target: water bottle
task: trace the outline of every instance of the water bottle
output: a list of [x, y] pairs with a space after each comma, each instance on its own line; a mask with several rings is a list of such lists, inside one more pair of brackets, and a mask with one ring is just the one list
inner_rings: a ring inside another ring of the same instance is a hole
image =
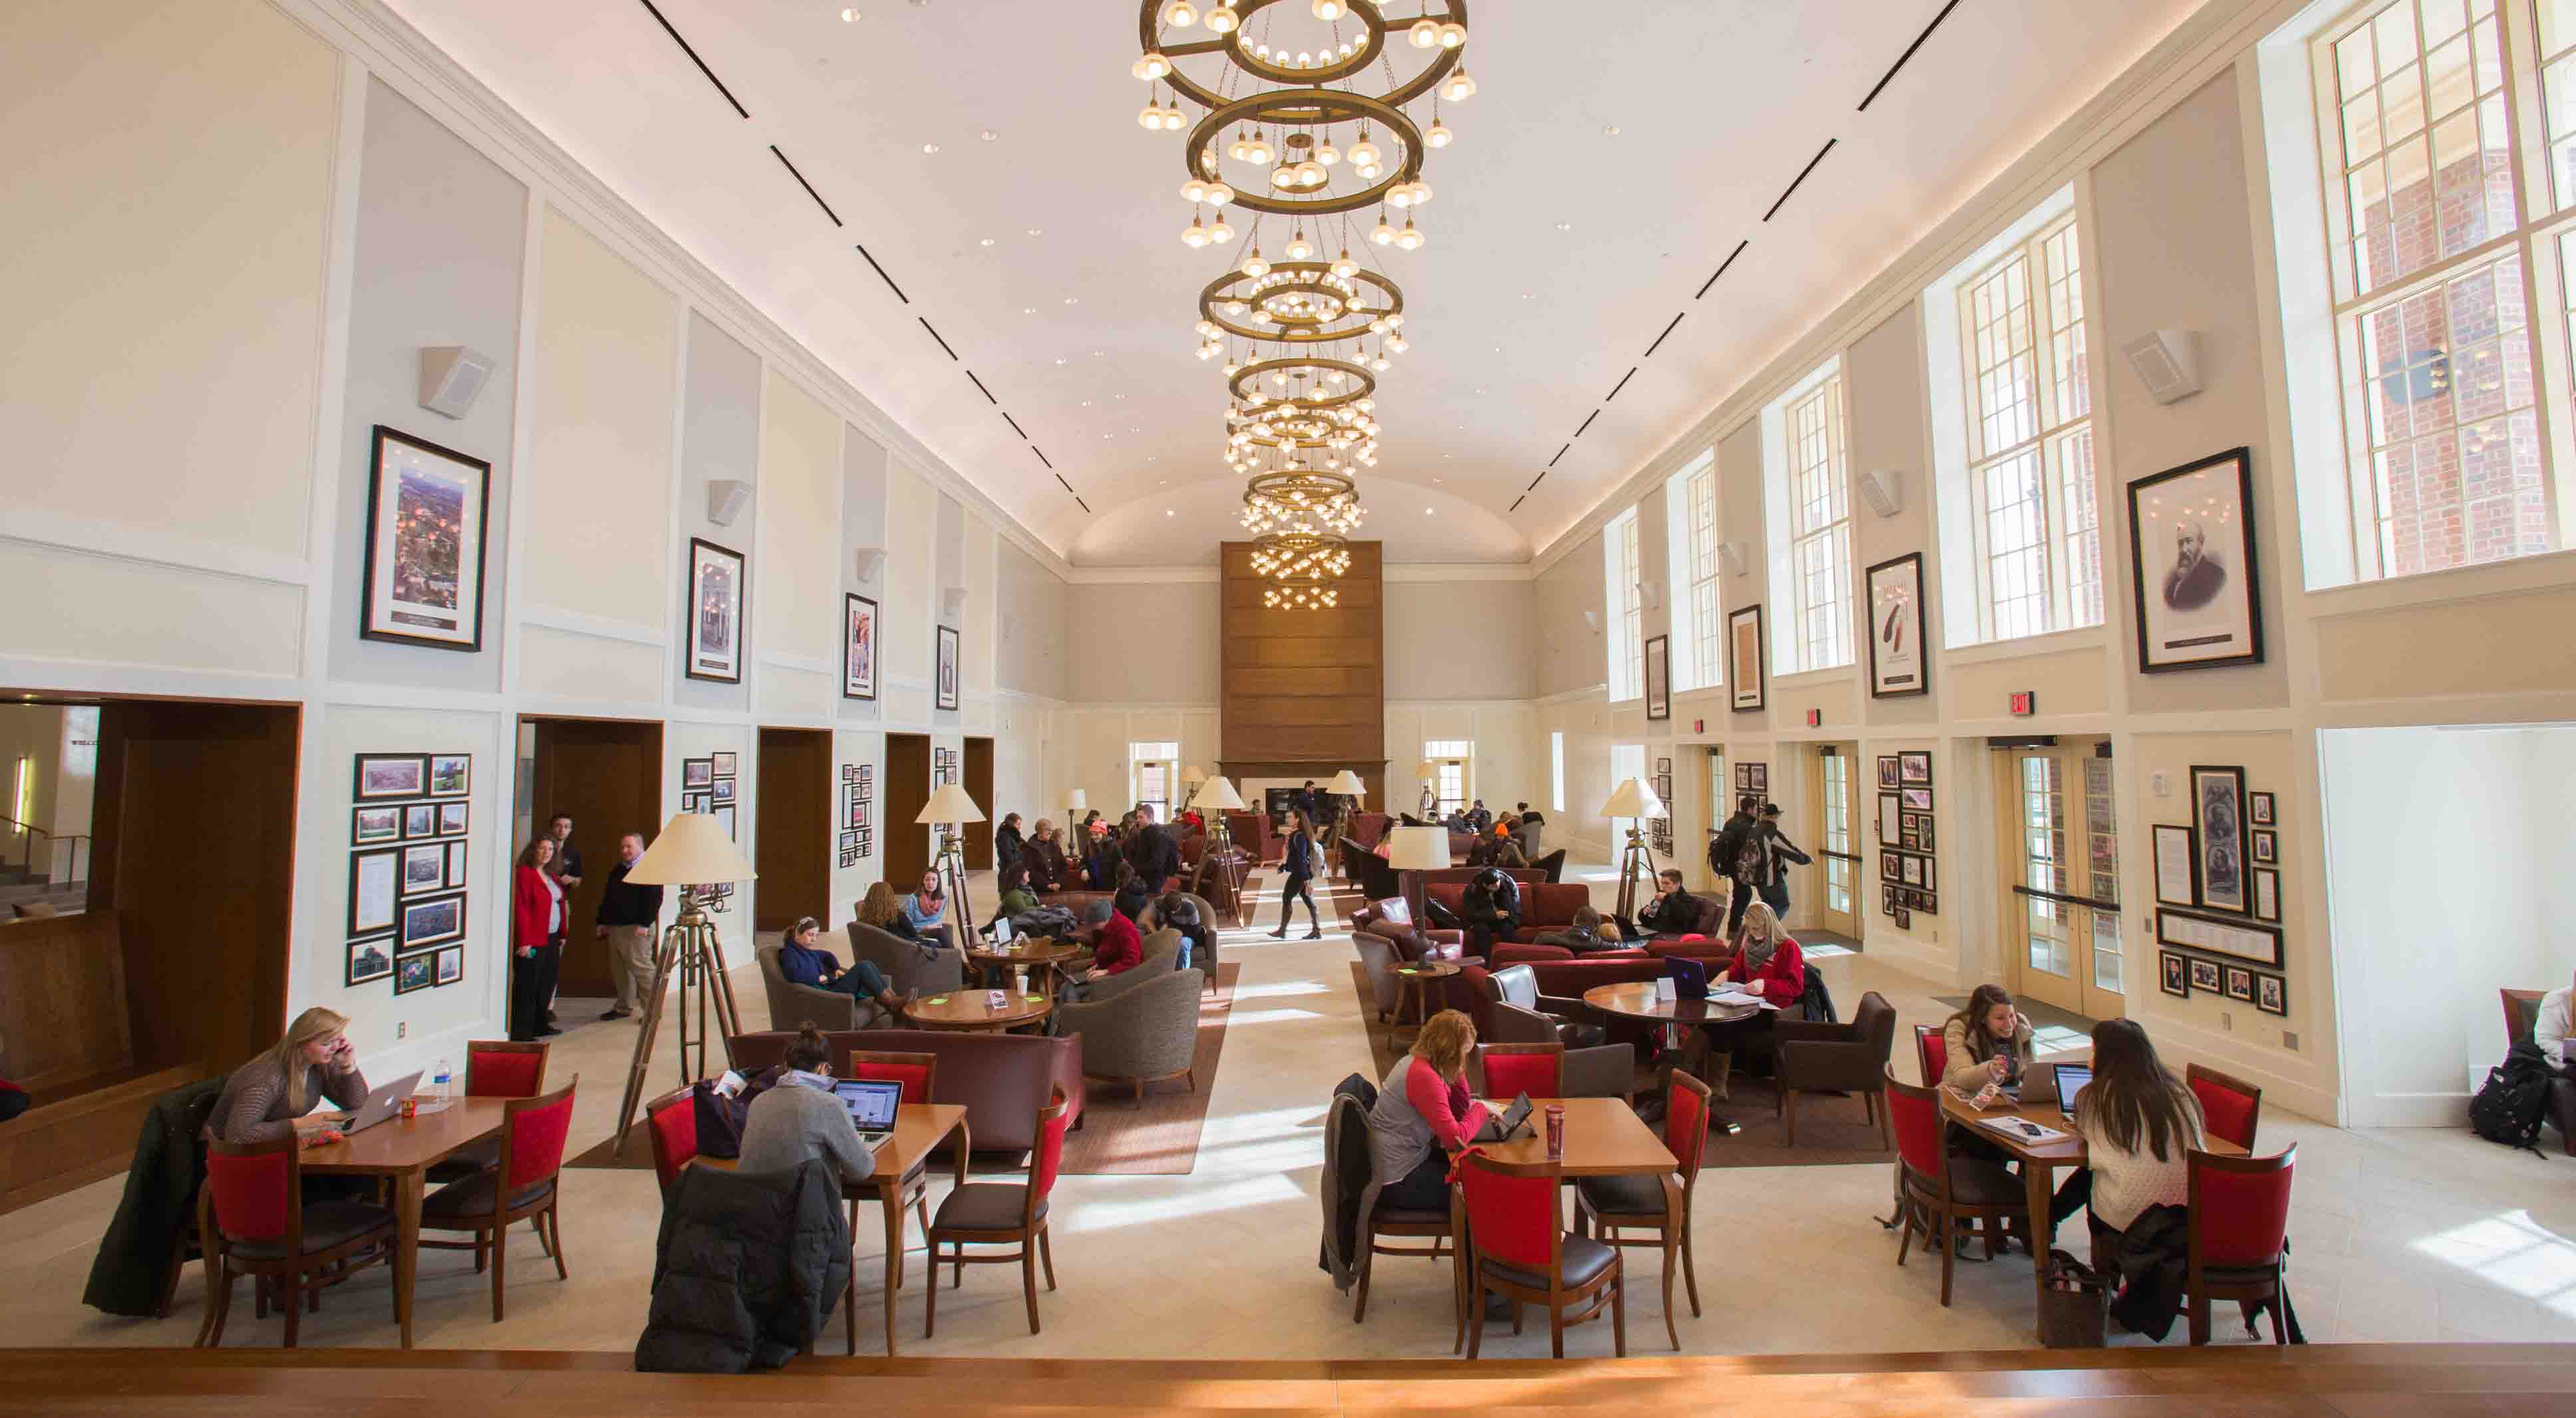
[[442, 1055], [437, 1062], [432, 1076], [430, 1104], [433, 1111], [445, 1108], [450, 1100], [451, 1078], [451, 1066], [448, 1058]]

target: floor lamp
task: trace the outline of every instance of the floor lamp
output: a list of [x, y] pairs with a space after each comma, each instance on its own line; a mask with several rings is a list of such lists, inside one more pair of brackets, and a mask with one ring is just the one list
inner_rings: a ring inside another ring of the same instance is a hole
[[1653, 856], [1639, 825], [1644, 818], [1661, 816], [1666, 809], [1656, 794], [1633, 775], [1620, 783], [1600, 809], [1600, 816], [1611, 819], [1626, 818], [1632, 820], [1622, 851], [1621, 872], [1616, 914], [1623, 923], [1631, 918], [1640, 881], [1650, 884], [1654, 881]]
[[1427, 912], [1427, 894], [1420, 872], [1447, 869], [1451, 864], [1449, 836], [1445, 826], [1424, 826], [1399, 826], [1391, 829], [1388, 845], [1388, 866], [1399, 873], [1416, 873], [1408, 879], [1400, 875], [1412, 920], [1417, 929], [1427, 930], [1430, 924]]
[[[1339, 771], [1327, 786], [1326, 793], [1339, 797], [1347, 797], [1350, 801], [1349, 809], [1336, 811], [1336, 861], [1340, 859], [1343, 849], [1340, 844], [1345, 835], [1340, 824], [1347, 820], [1345, 813], [1355, 816], [1365, 793], [1365, 786], [1358, 776], [1349, 769]], [[1346, 883], [1350, 878], [1347, 862], [1343, 862], [1341, 874]]]
[[[630, 884], [676, 886], [680, 890], [679, 915], [656, 949], [654, 975], [634, 1050], [612, 1152], [619, 1156], [640, 1102], [671, 976], [676, 969], [680, 1081], [684, 1085], [706, 1076], [707, 1039], [711, 1033], [723, 1041], [727, 1063], [731, 1063], [730, 1037], [741, 1029], [718, 931], [705, 910], [707, 885], [755, 880], [757, 873], [713, 815], [704, 813], [674, 814], [642, 857], [626, 870]], [[697, 1027], [691, 1028], [691, 992], [696, 994]]]
[[1214, 812], [1209, 849], [1219, 853], [1218, 866], [1228, 883], [1233, 899], [1237, 928], [1248, 925], [1244, 895], [1246, 873], [1239, 873], [1225, 816], [1226, 811], [1244, 811], [1246, 805], [1228, 777], [1216, 776], [1207, 779], [1193, 800], [1202, 810]]
[[960, 784], [952, 782], [942, 785], [916, 817], [916, 824], [939, 826], [941, 837], [933, 868], [953, 884], [950, 892], [956, 904], [959, 931], [956, 943], [962, 950], [974, 931], [968, 897], [966, 868], [958, 829], [961, 824], [986, 821], [986, 817]]

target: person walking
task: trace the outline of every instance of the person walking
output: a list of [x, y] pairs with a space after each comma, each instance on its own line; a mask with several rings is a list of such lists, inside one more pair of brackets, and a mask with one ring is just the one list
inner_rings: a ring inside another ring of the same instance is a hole
[[638, 1010], [654, 979], [657, 921], [664, 897], [663, 886], [629, 883], [626, 875], [646, 850], [642, 834], [629, 832], [618, 840], [619, 862], [610, 870], [596, 914], [595, 937], [606, 942], [616, 996], [614, 1006], [599, 1017], [604, 1021], [629, 1017]]
[[1315, 847], [1304, 811], [1292, 809], [1289, 815], [1289, 831], [1282, 865], [1286, 874], [1282, 895], [1282, 913], [1280, 927], [1269, 934], [1274, 938], [1285, 939], [1294, 903], [1302, 896], [1310, 917], [1309, 940], [1321, 939], [1320, 920], [1309, 883], [1315, 872]]
[[1763, 854], [1762, 874], [1757, 886], [1761, 899], [1772, 908], [1774, 915], [1785, 920], [1790, 908], [1787, 872], [1789, 864], [1808, 865], [1814, 860], [1788, 839], [1778, 824], [1782, 810], [1776, 803], [1764, 803], [1756, 830]]
[[1748, 796], [1739, 800], [1737, 812], [1725, 823], [1710, 845], [1709, 864], [1713, 872], [1729, 886], [1730, 901], [1725, 930], [1730, 939], [1737, 933], [1748, 906], [1757, 898], [1763, 860], [1755, 835], [1758, 829], [1758, 800]]

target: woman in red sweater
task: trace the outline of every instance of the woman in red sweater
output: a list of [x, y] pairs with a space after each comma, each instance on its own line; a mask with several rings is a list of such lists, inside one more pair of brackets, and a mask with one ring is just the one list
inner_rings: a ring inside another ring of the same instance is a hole
[[511, 1039], [528, 1041], [562, 1032], [546, 1022], [546, 1013], [554, 991], [570, 905], [560, 884], [546, 868], [556, 851], [553, 838], [540, 836], [523, 849], [514, 872], [512, 910]]
[[1707, 1026], [1710, 1048], [1719, 1053], [1741, 1054], [1765, 1050], [1780, 1012], [1797, 1012], [1807, 985], [1801, 949], [1780, 926], [1771, 907], [1758, 900], [1749, 903], [1734, 938], [1735, 952], [1712, 983], [1713, 991], [1733, 987], [1759, 995], [1777, 1010], [1761, 1010], [1741, 1020]]

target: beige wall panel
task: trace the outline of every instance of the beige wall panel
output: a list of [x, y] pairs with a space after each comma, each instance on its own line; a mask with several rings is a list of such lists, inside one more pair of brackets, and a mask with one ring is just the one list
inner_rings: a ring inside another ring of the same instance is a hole
[[1150, 605], [1143, 621], [1153, 625], [1157, 651], [1143, 654], [1073, 654], [1069, 670], [1070, 698], [1076, 703], [1215, 703], [1221, 694], [1221, 586], [1213, 581], [1182, 583], [1101, 583], [1072, 587], [1061, 631], [1073, 635], [1102, 616], [1123, 619]]
[[305, 590], [296, 586], [200, 572], [18, 543], [0, 542], [0, 585], [10, 586], [8, 652], [15, 656], [270, 675], [293, 675], [299, 670]]
[[760, 714], [764, 722], [790, 717], [828, 717], [833, 713], [839, 685], [837, 670], [829, 674], [764, 662], [757, 666]]
[[[0, 274], [0, 446], [8, 447], [12, 508], [167, 528], [191, 538], [301, 557], [306, 547], [339, 75], [338, 56], [270, 5], [249, 0], [99, 4], [92, 0], [12, 0], [0, 25], [0, 129], [14, 136], [0, 179], [11, 249]], [[81, 610], [62, 628], [80, 632], [106, 608], [136, 604], [129, 588]]]
[[1532, 637], [1532, 680], [1537, 695], [1554, 695], [1605, 683], [1605, 641], [1603, 630], [1585, 620], [1585, 611], [1602, 614], [1604, 602], [1603, 554], [1601, 536], [1596, 532], [1565, 554], [1533, 583], [1535, 633]]
[[667, 511], [672, 470], [676, 323], [673, 295], [562, 213], [546, 211], [539, 257], [531, 452], [522, 472], [527, 520], [522, 601], [612, 619], [674, 623], [676, 601], [665, 593]]
[[841, 613], [837, 552], [840, 419], [795, 383], [771, 371], [765, 383], [765, 427], [759, 479], [758, 557], [752, 578], [759, 600], [753, 623], [763, 627], [757, 645], [764, 650], [837, 663]]
[[[1785, 732], [1806, 732], [1806, 712], [1812, 708], [1820, 711], [1820, 729], [1849, 729], [1856, 725], [1860, 682], [1847, 678], [1770, 686], [1767, 698], [1776, 722]], [[1671, 733], [1670, 721], [1659, 721], [1641, 726], [1653, 733]]]
[[2569, 654], [2567, 628], [2576, 615], [2576, 587], [2564, 587], [2470, 602], [2401, 607], [2319, 621], [2317, 646], [2321, 697], [2328, 702], [2399, 699], [2479, 693], [2566, 692], [2576, 688], [2576, 655]]
[[599, 700], [653, 703], [659, 701], [662, 652], [659, 647], [529, 624], [522, 631], [520, 683], [521, 693]]
[[929, 689], [935, 669], [935, 596], [932, 585], [938, 495], [912, 467], [898, 459], [889, 463], [886, 482], [885, 561], [880, 580], [881, 679], [891, 688], [919, 687], [917, 712], [900, 711], [889, 697], [886, 712], [891, 722], [916, 723], [927, 721], [933, 697]]
[[[1520, 643], [1537, 606], [1535, 583], [1488, 581], [1424, 582], [1389, 581], [1384, 587], [1385, 691], [1390, 699], [1466, 698], [1527, 698], [1535, 692], [1537, 665]], [[1474, 633], [1474, 627], [1487, 627], [1499, 633]]]
[[1944, 667], [1949, 680], [1944, 694], [1958, 716], [1966, 720], [2007, 717], [2012, 693], [2027, 690], [2037, 693], [2037, 712], [2047, 716], [2109, 713], [2108, 697], [2110, 672], [2105, 649], [2083, 648], [2050, 654], [1962, 664], [1952, 661]]

